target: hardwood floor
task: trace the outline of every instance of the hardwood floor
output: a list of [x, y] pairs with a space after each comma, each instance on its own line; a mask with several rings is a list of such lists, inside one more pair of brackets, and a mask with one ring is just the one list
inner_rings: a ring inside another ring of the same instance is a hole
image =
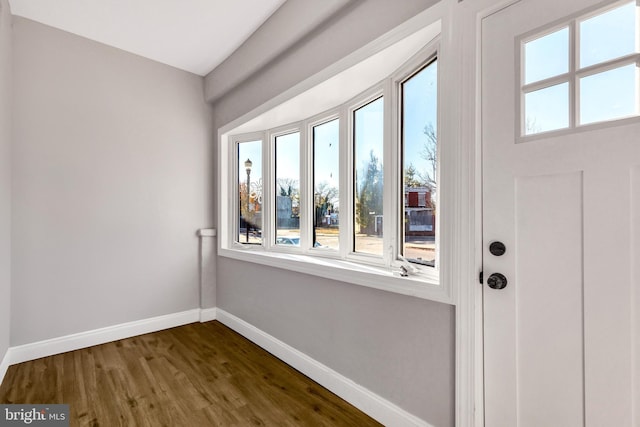
[[0, 389], [0, 403], [70, 403], [71, 426], [196, 426], [332, 426], [381, 426], [377, 422], [292, 368], [220, 323], [214, 322], [196, 323], [10, 366]]

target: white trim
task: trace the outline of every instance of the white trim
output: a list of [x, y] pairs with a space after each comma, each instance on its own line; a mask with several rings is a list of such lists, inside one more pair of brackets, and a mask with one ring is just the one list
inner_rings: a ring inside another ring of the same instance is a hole
[[227, 326], [301, 372], [381, 423], [385, 425], [397, 427], [431, 427], [427, 422], [407, 412], [399, 407], [312, 358], [239, 318], [221, 309], [218, 309], [218, 321]]
[[201, 309], [200, 312], [200, 316], [199, 320], [201, 323], [210, 321], [217, 320], [217, 308], [213, 307], [215, 308]]
[[8, 348], [1, 362], [0, 363], [0, 384], [2, 384], [8, 368], [10, 365], [9, 356], [10, 358], [9, 349]]
[[198, 230], [198, 236], [201, 237], [216, 237], [217, 233], [215, 228], [212, 228], [208, 229], [202, 229]]
[[[474, 105], [466, 104], [472, 111], [475, 124], [473, 129], [463, 129], [463, 132], [470, 132], [466, 137], [473, 141], [470, 166], [471, 196], [470, 205], [474, 211], [471, 222], [471, 237], [474, 243], [471, 252], [473, 267], [469, 278], [475, 285], [466, 289], [460, 288], [459, 298], [464, 299], [465, 304], [459, 306], [460, 317], [456, 319], [457, 339], [462, 340], [457, 351], [456, 380], [456, 388], [461, 387], [461, 381], [470, 385], [465, 408], [459, 400], [460, 396], [456, 397], [457, 417], [466, 409], [471, 411], [464, 420], [456, 418], [463, 425], [484, 427], [484, 363], [483, 286], [478, 284], [478, 274], [482, 269], [482, 249], [483, 245], [482, 226], [483, 222], [482, 213], [482, 49], [482, 21], [487, 18], [523, 0], [484, 0], [476, 4], [467, 3], [461, 7], [470, 7], [467, 25], [462, 25], [473, 33], [466, 36], [472, 38], [474, 51], [473, 64], [475, 71], [468, 81], [464, 79], [465, 84], [473, 87]], [[459, 363], [469, 363], [466, 374], [459, 371]], [[472, 48], [471, 43], [465, 43], [465, 48]], [[470, 92], [470, 87], [464, 87]]]
[[[468, 424], [477, 427], [484, 427], [484, 360], [483, 307], [483, 286], [479, 285], [477, 275], [482, 269], [482, 249], [483, 245], [482, 228], [482, 104], [482, 21], [490, 16], [503, 10], [522, 0], [484, 0], [482, 4], [478, 5], [470, 11], [474, 24], [473, 35], [475, 54], [474, 60], [475, 74], [469, 77], [474, 79], [474, 99], [473, 112], [475, 124], [473, 131], [468, 137], [473, 137], [473, 157], [472, 193], [475, 197], [472, 205], [475, 212], [472, 226], [473, 250], [473, 282], [475, 286], [464, 295], [459, 295], [466, 300], [468, 309], [474, 307], [471, 313], [462, 313], [461, 324], [457, 324], [457, 333], [460, 337], [463, 333], [467, 339], [461, 343], [465, 348], [457, 350], [457, 357], [461, 363], [465, 357], [472, 357], [466, 378], [460, 378], [461, 371], [456, 371], [457, 379], [456, 387], [460, 387], [461, 380], [473, 385], [469, 390], [470, 398], [466, 405], [474, 405], [473, 411]], [[465, 409], [458, 406], [458, 411]]]
[[[474, 13], [465, 13], [463, 7], [451, 2], [447, 17], [443, 22], [439, 71], [443, 87], [451, 89], [440, 99], [442, 111], [459, 111], [458, 115], [444, 115], [439, 119], [444, 122], [442, 140], [447, 142], [442, 144], [440, 155], [446, 164], [446, 156], [457, 160], [449, 163], [449, 169], [440, 168], [445, 177], [438, 180], [446, 186], [438, 191], [441, 195], [456, 194], [453, 198], [445, 198], [439, 205], [445, 213], [439, 215], [450, 220], [439, 223], [444, 229], [440, 235], [451, 237], [441, 244], [441, 259], [448, 258], [449, 262], [441, 267], [442, 280], [451, 283], [456, 308], [455, 327], [456, 331], [455, 378], [455, 414], [456, 426], [463, 427], [479, 426], [477, 414], [482, 413], [476, 393], [478, 371], [475, 362], [475, 338], [474, 293], [478, 286], [475, 262], [476, 247], [474, 243], [477, 210], [475, 189], [477, 166], [474, 140], [475, 96], [475, 79], [474, 44], [476, 17]], [[451, 179], [452, 174], [458, 179]]]
[[135, 336], [158, 331], [191, 323], [199, 322], [201, 309], [193, 309], [185, 311], [121, 324], [36, 342], [9, 348], [5, 357], [10, 365], [71, 351]]

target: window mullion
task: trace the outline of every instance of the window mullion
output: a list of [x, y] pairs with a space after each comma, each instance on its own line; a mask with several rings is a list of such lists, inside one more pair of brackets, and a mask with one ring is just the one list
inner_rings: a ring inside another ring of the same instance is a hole
[[268, 133], [264, 141], [265, 147], [262, 152], [267, 154], [262, 156], [265, 161], [263, 184], [263, 235], [262, 244], [268, 250], [274, 246], [274, 241], [276, 233], [276, 215], [275, 211], [277, 203], [274, 202], [276, 171], [276, 135], [272, 133]]
[[577, 125], [580, 112], [579, 87], [579, 81], [576, 74], [580, 61], [579, 54], [580, 56], [579, 39], [580, 41], [579, 27], [577, 20], [573, 20], [569, 28], [569, 110], [569, 129], [574, 129]]
[[304, 121], [301, 126], [301, 138], [300, 163], [301, 167], [300, 176], [300, 239], [301, 249], [306, 252], [311, 247], [313, 242], [312, 235], [313, 223], [312, 219], [313, 205], [313, 162], [312, 137], [313, 133], [310, 129], [310, 125], [308, 121]]
[[[267, 244], [267, 242], [271, 237], [269, 230], [270, 218], [270, 202], [272, 198], [271, 196], [265, 197], [266, 195], [270, 195], [270, 182], [271, 170], [270, 166], [271, 162], [269, 148], [270, 150], [269, 134], [265, 131], [262, 137], [262, 156], [260, 160], [262, 164], [262, 173], [260, 177], [256, 177], [258, 181], [256, 183], [256, 189], [260, 190], [262, 198], [260, 205], [260, 220], [261, 218], [260, 226], [262, 237], [260, 245], [264, 248]], [[256, 194], [261, 195], [258, 192]]]
[[300, 247], [303, 252], [310, 246], [309, 239], [310, 234], [309, 232], [308, 211], [309, 207], [307, 197], [309, 193], [308, 187], [310, 166], [308, 159], [308, 137], [307, 126], [305, 122], [301, 122], [299, 125], [300, 137], [300, 163], [299, 202], [299, 210], [298, 214], [299, 218]]
[[587, 66], [587, 67], [576, 69], [577, 76], [581, 78], [611, 70], [618, 68], [622, 66], [633, 64], [638, 64], [640, 61], [640, 54], [636, 53], [631, 53], [633, 54], [626, 55], [622, 57]]
[[572, 80], [576, 73], [569, 72], [565, 73], [539, 81], [527, 84], [522, 86], [522, 93], [526, 95], [526, 94], [567, 82]]
[[353, 232], [354, 228], [353, 221], [351, 197], [353, 184], [352, 166], [352, 154], [350, 151], [350, 138], [348, 134], [351, 127], [350, 123], [352, 119], [348, 115], [348, 107], [344, 106], [340, 109], [339, 118], [339, 160], [340, 164], [339, 189], [339, 203], [340, 209], [339, 216], [339, 250], [340, 258], [345, 259], [352, 250], [353, 243]]
[[398, 146], [400, 148], [398, 118], [398, 88], [389, 77], [384, 84], [383, 95], [385, 99], [384, 108], [384, 141], [383, 170], [384, 182], [383, 189], [384, 193], [383, 200], [384, 217], [383, 222], [383, 258], [385, 265], [390, 267], [393, 260], [397, 259], [400, 236], [399, 226], [400, 222], [398, 203], [402, 204], [402, 199], [398, 196], [400, 185], [399, 181], [400, 171]]
[[240, 202], [238, 195], [239, 195], [239, 184], [236, 178], [238, 175], [238, 161], [237, 157], [238, 149], [238, 142], [233, 139], [229, 145], [231, 149], [227, 152], [227, 159], [230, 170], [229, 176], [233, 178], [229, 182], [228, 188], [229, 194], [232, 196], [230, 198], [233, 202], [231, 209], [230, 227], [230, 231], [227, 236], [227, 244], [231, 247], [236, 244], [236, 240], [239, 228]]
[[355, 121], [354, 117], [355, 109], [350, 104], [346, 109], [346, 135], [345, 142], [346, 148], [343, 156], [346, 162], [346, 197], [347, 222], [345, 228], [348, 228], [347, 240], [345, 241], [346, 251], [345, 256], [349, 256], [355, 252], [355, 239], [356, 203], [355, 199], [357, 194], [356, 187], [356, 171], [355, 160], [356, 156], [355, 151], [356, 147], [355, 136]]

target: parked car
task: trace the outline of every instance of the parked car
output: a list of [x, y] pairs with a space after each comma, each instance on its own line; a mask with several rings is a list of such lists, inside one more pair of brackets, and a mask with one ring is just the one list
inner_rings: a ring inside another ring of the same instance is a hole
[[276, 244], [281, 245], [290, 245], [299, 246], [300, 244], [300, 238], [298, 237], [278, 237], [276, 240]]
[[[285, 245], [300, 246], [300, 237], [278, 237], [276, 240], [276, 244], [279, 245]], [[317, 241], [314, 243], [314, 247], [318, 248], [319, 247], [325, 247]]]

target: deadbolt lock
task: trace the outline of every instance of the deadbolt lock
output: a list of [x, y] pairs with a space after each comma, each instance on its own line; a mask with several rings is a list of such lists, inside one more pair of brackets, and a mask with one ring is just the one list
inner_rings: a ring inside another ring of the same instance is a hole
[[502, 256], [506, 251], [506, 247], [503, 242], [498, 241], [494, 241], [490, 243], [489, 248], [490, 253], [495, 256]]

